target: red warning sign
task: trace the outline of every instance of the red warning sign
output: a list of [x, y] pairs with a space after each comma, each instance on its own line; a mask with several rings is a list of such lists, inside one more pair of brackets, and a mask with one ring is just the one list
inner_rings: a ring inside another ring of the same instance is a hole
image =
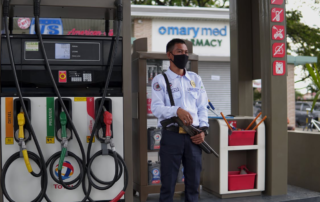
[[286, 71], [286, 65], [285, 61], [274, 61], [273, 64], [273, 75], [276, 76], [280, 76], [285, 75]]
[[274, 22], [283, 22], [284, 20], [284, 9], [282, 8], [273, 8], [271, 11], [271, 21]]
[[275, 40], [282, 40], [284, 39], [285, 31], [284, 33], [285, 28], [284, 26], [278, 25], [274, 25], [272, 28], [272, 39]]
[[274, 43], [272, 47], [272, 56], [275, 57], [281, 58], [285, 56], [285, 43]]
[[284, 1], [285, 0], [270, 0], [271, 2], [271, 4], [278, 5], [282, 5]]
[[65, 71], [59, 71], [59, 83], [67, 83], [67, 72]]

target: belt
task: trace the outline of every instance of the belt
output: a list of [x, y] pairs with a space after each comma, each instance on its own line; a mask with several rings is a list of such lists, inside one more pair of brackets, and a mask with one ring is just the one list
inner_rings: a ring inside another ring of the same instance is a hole
[[[165, 130], [173, 132], [179, 133], [179, 126], [171, 126], [164, 128]], [[199, 128], [199, 126], [194, 127], [197, 128]]]

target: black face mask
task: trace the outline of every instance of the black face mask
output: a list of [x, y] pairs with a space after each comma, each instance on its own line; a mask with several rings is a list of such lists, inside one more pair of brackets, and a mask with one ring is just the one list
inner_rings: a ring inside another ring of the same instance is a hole
[[172, 53], [171, 53], [174, 57], [174, 61], [170, 60], [180, 69], [184, 69], [188, 61], [188, 55], [183, 54], [181, 55], [175, 55]]

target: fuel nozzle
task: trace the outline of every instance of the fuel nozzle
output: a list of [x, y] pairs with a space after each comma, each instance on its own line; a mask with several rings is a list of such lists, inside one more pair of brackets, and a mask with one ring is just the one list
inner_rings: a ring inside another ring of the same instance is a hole
[[104, 113], [103, 114], [104, 119], [103, 119], [106, 126], [106, 132], [105, 136], [110, 139], [111, 137], [111, 130], [112, 118], [112, 114], [106, 110], [107, 109], [103, 106]]
[[64, 159], [67, 154], [67, 148], [68, 144], [67, 135], [66, 127], [67, 123], [67, 117], [62, 107], [59, 117], [60, 118], [61, 130], [61, 137], [62, 141], [61, 142], [62, 148], [59, 163], [58, 170], [61, 171], [63, 166]]
[[23, 140], [25, 137], [24, 132], [25, 118], [24, 113], [22, 109], [23, 108], [20, 108], [20, 112], [17, 116], [17, 119], [19, 127], [19, 134], [18, 138], [21, 140]]

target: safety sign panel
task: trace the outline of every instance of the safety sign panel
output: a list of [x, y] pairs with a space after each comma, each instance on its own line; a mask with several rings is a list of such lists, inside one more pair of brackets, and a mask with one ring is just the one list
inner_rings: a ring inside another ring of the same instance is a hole
[[285, 61], [274, 61], [273, 64], [273, 75], [276, 76], [280, 76], [285, 75], [286, 71], [286, 65]]
[[67, 83], [67, 72], [65, 71], [59, 71], [59, 83]]
[[271, 2], [271, 4], [278, 5], [282, 5], [284, 1], [285, 0], [270, 0]]
[[272, 47], [272, 56], [275, 57], [281, 58], [285, 56], [285, 43], [274, 43]]
[[272, 39], [275, 40], [283, 40], [284, 38], [284, 33], [285, 35], [284, 30], [285, 30], [284, 26], [278, 25], [274, 25], [272, 28]]
[[282, 8], [273, 8], [271, 11], [271, 21], [274, 22], [283, 22], [284, 20], [284, 9]]

